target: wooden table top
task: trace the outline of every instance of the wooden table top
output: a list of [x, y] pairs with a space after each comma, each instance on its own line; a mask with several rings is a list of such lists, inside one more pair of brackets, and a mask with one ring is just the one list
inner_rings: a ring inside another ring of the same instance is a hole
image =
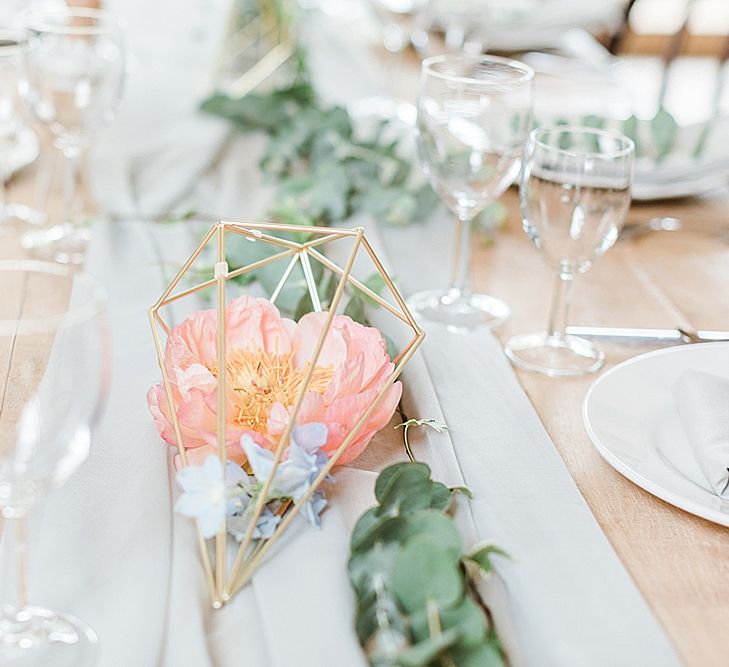
[[[675, 508], [645, 492], [614, 471], [594, 450], [581, 423], [581, 403], [595, 376], [575, 379], [552, 379], [521, 371], [517, 375], [600, 525], [687, 665], [701, 667], [726, 665], [729, 652], [729, 530]], [[659, 327], [682, 326], [697, 329], [729, 329], [729, 241], [701, 232], [704, 223], [726, 224], [729, 190], [701, 199], [634, 205], [629, 214], [629, 224], [662, 214], [681, 218], [688, 231], [655, 233], [633, 241], [621, 241], [585, 275], [578, 278], [570, 322], [576, 324]], [[512, 189], [502, 198], [509, 211], [508, 222], [494, 243], [487, 246], [475, 239], [472, 260], [474, 288], [504, 299], [512, 307], [513, 317], [496, 335], [503, 341], [511, 335], [544, 329], [554, 278], [521, 229], [516, 192]], [[31, 168], [18, 175], [8, 187], [8, 198], [32, 203], [36, 176]], [[0, 228], [0, 258], [24, 256], [19, 241], [21, 228], [3, 224]], [[606, 344], [607, 368], [646, 349]], [[51, 211], [57, 214], [61, 205], [56, 195], [49, 202]], [[397, 444], [389, 445], [390, 456], [402, 457]]]
[[[645, 492], [611, 468], [591, 444], [582, 424], [582, 401], [595, 376], [572, 379], [555, 379], [519, 370], [518, 377], [598, 522], [687, 665], [699, 667], [726, 665], [729, 648], [729, 530], [686, 513]], [[619, 241], [588, 273], [577, 278], [571, 317], [572, 324], [672, 328], [680, 326], [696, 329], [729, 329], [729, 240], [700, 232], [703, 221], [725, 222], [729, 191], [709, 199], [632, 206], [627, 222], [634, 223], [662, 214], [680, 218], [691, 231], [653, 233], [632, 241]], [[512, 319], [496, 333], [502, 342], [514, 334], [545, 329], [553, 278], [541, 257], [521, 230], [516, 193], [512, 191], [505, 198], [509, 211], [508, 225], [491, 247], [476, 244], [473, 265], [475, 287], [506, 300], [512, 306]], [[650, 348], [602, 344], [607, 356], [605, 369]]]

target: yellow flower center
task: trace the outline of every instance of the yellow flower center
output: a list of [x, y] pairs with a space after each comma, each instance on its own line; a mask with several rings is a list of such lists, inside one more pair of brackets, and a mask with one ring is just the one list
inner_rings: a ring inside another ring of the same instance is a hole
[[[303, 368], [296, 368], [294, 364], [294, 354], [270, 354], [262, 350], [248, 350], [236, 349], [228, 352], [226, 366], [228, 384], [232, 392], [232, 399], [237, 412], [233, 419], [238, 426], [264, 433], [267, 429], [267, 422], [272, 406], [277, 402], [288, 408], [294, 404], [309, 368], [308, 362]], [[333, 369], [329, 367], [315, 366], [307, 391], [314, 391], [320, 394], [324, 393], [333, 375]], [[211, 372], [217, 377], [217, 369], [212, 367]]]

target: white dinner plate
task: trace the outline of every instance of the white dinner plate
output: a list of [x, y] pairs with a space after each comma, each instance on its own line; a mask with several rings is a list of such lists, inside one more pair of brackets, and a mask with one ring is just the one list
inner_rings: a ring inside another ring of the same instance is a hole
[[[480, 35], [489, 50], [502, 51], [519, 51], [553, 47], [559, 44], [566, 30], [580, 28], [591, 32], [614, 27], [619, 24], [622, 17], [624, 3], [619, 0], [583, 0], [579, 2], [572, 0], [492, 0], [488, 3], [478, 0], [461, 0], [460, 4], [465, 10], [464, 15], [477, 16], [470, 21], [472, 30]], [[433, 15], [436, 24], [447, 26], [453, 9], [450, 2], [436, 3]]]
[[583, 419], [588, 435], [603, 458], [620, 473], [650, 493], [688, 512], [725, 526], [729, 526], [729, 502], [720, 498], [711, 489], [693, 456], [671, 393], [672, 384], [688, 369], [704, 371], [729, 379], [729, 343], [711, 343], [669, 348], [647, 353], [625, 361], [604, 374], [591, 386], [583, 405]]

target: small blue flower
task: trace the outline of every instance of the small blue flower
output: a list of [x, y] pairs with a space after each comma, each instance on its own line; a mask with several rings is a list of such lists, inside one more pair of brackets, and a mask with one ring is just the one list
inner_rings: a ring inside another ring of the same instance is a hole
[[246, 455], [249, 464], [256, 479], [260, 482], [264, 482], [270, 475], [274, 461], [274, 453], [259, 446], [248, 434], [244, 434], [240, 440], [241, 447]]
[[253, 534], [253, 539], [269, 539], [274, 533], [276, 528], [281, 521], [281, 516], [273, 513], [265, 506], [257, 522]]
[[327, 504], [327, 501], [322, 492], [318, 491], [317, 490], [307, 502], [301, 505], [300, 513], [314, 526], [320, 529], [320, 516]]
[[227, 507], [227, 496], [222, 464], [217, 456], [210, 454], [201, 465], [189, 465], [178, 472], [176, 478], [183, 491], [175, 506], [175, 511], [195, 519], [203, 537], [208, 538], [214, 536], [222, 526]]
[[[280, 462], [276, 469], [271, 486], [271, 497], [290, 498], [297, 504], [305, 496], [330, 459], [321, 450], [327, 440], [328, 432], [327, 426], [322, 423], [311, 423], [293, 428], [286, 459]], [[253, 441], [250, 436], [244, 434], [241, 438], [241, 446], [247, 457], [252, 470], [258, 482], [264, 482], [270, 475], [273, 467], [274, 457], [272, 452], [261, 447]], [[317, 490], [301, 507], [300, 511], [315, 527], [320, 525], [319, 516], [327, 504], [324, 494]], [[332, 481], [331, 477], [327, 476], [326, 481]]]
[[313, 423], [296, 426], [292, 429], [291, 444], [296, 444], [310, 454], [315, 453], [325, 445], [328, 437], [328, 427], [323, 423]]
[[[269, 508], [264, 506], [264, 507], [256, 523], [252, 536], [253, 539], [270, 539], [281, 520], [280, 516], [273, 513]], [[228, 520], [227, 526], [228, 530], [239, 542], [243, 540], [250, 523], [250, 516], [246, 513], [231, 516]]]

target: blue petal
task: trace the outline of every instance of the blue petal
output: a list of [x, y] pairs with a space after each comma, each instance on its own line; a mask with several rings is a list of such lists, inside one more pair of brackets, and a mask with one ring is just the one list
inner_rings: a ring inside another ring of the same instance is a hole
[[225, 480], [226, 486], [233, 486], [243, 481], [248, 481], [248, 476], [240, 466], [232, 462], [228, 462], [225, 471]]
[[323, 423], [313, 422], [307, 424], [295, 426], [292, 432], [291, 440], [300, 446], [308, 453], [314, 453], [326, 443], [328, 435], [328, 427]]
[[272, 452], [261, 447], [253, 441], [249, 435], [242, 435], [240, 442], [241, 446], [245, 453], [252, 470], [256, 478], [260, 482], [265, 481], [269, 476], [273, 466], [274, 456]]
[[197, 518], [197, 524], [203, 537], [208, 538], [213, 537], [221, 528], [224, 515], [224, 507], [222, 504], [219, 506], [213, 506], [210, 508]]

